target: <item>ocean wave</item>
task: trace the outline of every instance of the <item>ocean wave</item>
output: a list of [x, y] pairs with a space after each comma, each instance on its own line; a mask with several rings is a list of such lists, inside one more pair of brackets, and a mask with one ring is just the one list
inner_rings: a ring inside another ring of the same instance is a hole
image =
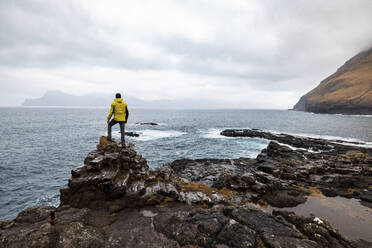
[[200, 131], [201, 135], [199, 135], [203, 138], [210, 139], [233, 139], [236, 137], [230, 137], [224, 136], [220, 134], [224, 129], [211, 128], [207, 130]]
[[247, 137], [232, 137], [226, 136], [219, 134], [226, 129], [211, 128], [207, 130], [198, 131], [202, 134], [200, 135], [202, 138], [211, 139], [221, 139], [232, 140], [230, 139], [237, 140], [241, 140], [236, 142], [244, 142], [244, 144], [248, 144], [250, 149], [257, 149], [261, 150], [265, 148], [268, 144], [268, 140], [257, 137], [258, 138]]
[[372, 116], [372, 115], [353, 115], [339, 114], [334, 114], [340, 116], [345, 116], [358, 117], [362, 117], [371, 118]]
[[343, 114], [339, 113], [335, 114], [329, 113], [320, 113], [308, 112], [298, 111], [304, 113], [304, 114], [308, 114], [324, 116], [335, 116], [352, 117], [362, 117], [371, 118], [372, 116], [372, 115], [367, 114], [369, 115], [356, 114], [352, 115], [354, 114]]
[[311, 149], [308, 149], [296, 147], [283, 143], [279, 142], [276, 142], [279, 144], [283, 146], [285, 146], [293, 150], [304, 150], [308, 152], [315, 153], [320, 153], [324, 151], [315, 151]]
[[[188, 133], [174, 130], [164, 130], [166, 131], [158, 130], [153, 130], [148, 129], [144, 130], [138, 131], [135, 132], [140, 134], [140, 136], [138, 137], [130, 137], [136, 140], [142, 141], [146, 141], [159, 139], [168, 138], [173, 138], [181, 136], [186, 134]], [[113, 136], [119, 138], [120, 136], [120, 132], [118, 131], [114, 131], [113, 134]]]
[[34, 204], [32, 204], [36, 206], [47, 205], [51, 205], [57, 207], [60, 203], [60, 201], [59, 194], [56, 194], [51, 192], [47, 192], [47, 193], [37, 198]]

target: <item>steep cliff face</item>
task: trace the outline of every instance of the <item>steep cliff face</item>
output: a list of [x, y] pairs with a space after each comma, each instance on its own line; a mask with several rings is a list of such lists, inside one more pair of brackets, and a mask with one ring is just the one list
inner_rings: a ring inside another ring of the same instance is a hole
[[301, 97], [298, 103], [294, 106], [294, 110], [305, 111], [319, 113], [362, 114], [372, 114], [372, 47], [370, 49], [362, 52], [350, 59], [333, 74], [324, 80], [314, 89], [305, 95]]

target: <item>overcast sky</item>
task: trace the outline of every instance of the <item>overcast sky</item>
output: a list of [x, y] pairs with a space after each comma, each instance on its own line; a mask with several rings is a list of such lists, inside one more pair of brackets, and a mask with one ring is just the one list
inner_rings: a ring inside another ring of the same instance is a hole
[[298, 98], [316, 86], [323, 79], [332, 73], [348, 59], [360, 51], [372, 46], [372, 0], [298, 0], [294, 1], [260, 0], [255, 1], [217, 0], [132, 1], [52, 0], [38, 1], [0, 0], [0, 105], [19, 105], [27, 98], [41, 97], [47, 90], [57, 90], [76, 95], [99, 92], [112, 94], [117, 91], [146, 100], [161, 99], [195, 98], [216, 100], [226, 102], [226, 106], [248, 108], [290, 108], [297, 102]]

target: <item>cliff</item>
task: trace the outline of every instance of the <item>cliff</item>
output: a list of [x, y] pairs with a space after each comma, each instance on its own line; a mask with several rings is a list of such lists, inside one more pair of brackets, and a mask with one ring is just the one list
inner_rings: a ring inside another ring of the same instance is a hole
[[346, 114], [372, 114], [372, 47], [370, 49], [362, 52], [350, 59], [333, 74], [321, 82], [318, 86], [308, 93], [300, 98], [299, 102], [292, 108], [295, 110], [319, 113]]
[[[101, 137], [99, 146], [87, 155], [82, 166], [73, 170], [67, 187], [61, 189], [60, 207], [48, 206], [32, 207], [23, 211], [13, 220], [0, 222], [0, 247], [56, 247], [60, 248], [83, 247], [173, 247], [177, 248], [206, 247], [226, 248], [255, 247], [302, 247], [306, 248], [337, 247], [369, 247], [371, 243], [364, 241], [353, 241], [342, 235], [325, 220], [314, 216], [306, 217], [297, 216], [292, 212], [275, 210], [271, 213], [262, 210], [268, 205], [279, 207], [296, 206], [305, 202], [311, 194], [313, 187], [317, 187], [328, 195], [339, 195], [360, 199], [370, 206], [372, 197], [367, 189], [372, 180], [369, 155], [372, 151], [367, 149], [360, 151], [349, 151], [350, 147], [339, 145], [340, 152], [311, 153], [304, 150], [293, 150], [272, 141], [256, 159], [243, 158], [237, 159], [182, 159], [153, 170], [148, 167], [146, 159], [136, 152], [133, 145], [121, 148], [115, 141], [109, 142], [105, 137]], [[230, 136], [247, 135], [260, 135], [247, 131], [231, 130], [223, 133]], [[319, 148], [328, 147], [325, 143], [313, 141], [309, 146]], [[280, 141], [291, 144], [296, 138], [290, 136]], [[301, 146], [306, 140], [294, 141]], [[347, 187], [342, 183], [347, 181]]]

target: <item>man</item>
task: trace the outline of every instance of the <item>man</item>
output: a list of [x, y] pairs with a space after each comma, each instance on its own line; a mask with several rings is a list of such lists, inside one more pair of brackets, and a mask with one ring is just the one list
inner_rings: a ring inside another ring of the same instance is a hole
[[[127, 105], [123, 100], [120, 93], [116, 93], [116, 98], [112, 104], [111, 103], [111, 108], [107, 118], [108, 128], [108, 137], [107, 135], [108, 140], [111, 140], [111, 132], [112, 126], [118, 123], [119, 123], [121, 132], [121, 140], [122, 146], [125, 146], [125, 125], [127, 122], [129, 115], [129, 111]], [[110, 121], [112, 114], [114, 114], [114, 118]]]

